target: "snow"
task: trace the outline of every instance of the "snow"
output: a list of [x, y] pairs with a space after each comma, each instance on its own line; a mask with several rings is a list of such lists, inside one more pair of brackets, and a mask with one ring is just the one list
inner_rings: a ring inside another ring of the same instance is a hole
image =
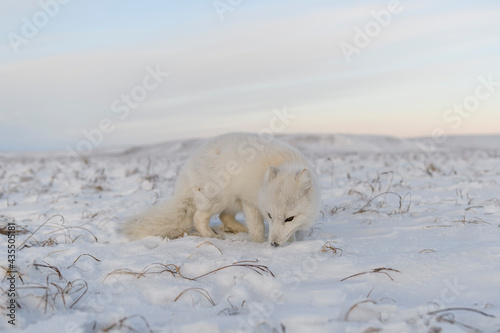
[[[143, 147], [99, 149], [89, 158], [67, 161], [63, 153], [27, 154], [0, 154], [0, 213], [2, 224], [15, 221], [18, 229], [16, 263], [21, 280], [17, 279], [16, 329], [30, 332], [272, 332], [500, 332], [500, 136], [452, 137], [438, 144], [431, 138], [407, 139], [373, 136], [339, 135], [287, 135], [279, 138], [301, 149], [314, 166], [322, 184], [322, 206], [316, 225], [303, 240], [277, 248], [251, 242], [246, 234], [224, 235], [224, 239], [208, 239], [192, 236], [169, 241], [155, 236], [129, 243], [119, 232], [120, 225], [126, 217], [170, 195], [180, 168], [201, 140], [188, 140]], [[0, 235], [0, 247], [4, 254], [0, 270], [5, 273], [8, 237]], [[8, 280], [3, 279], [0, 310], [6, 312]], [[0, 322], [2, 333], [13, 330], [5, 314]], [[212, 223], [216, 229], [221, 225], [214, 217]]]

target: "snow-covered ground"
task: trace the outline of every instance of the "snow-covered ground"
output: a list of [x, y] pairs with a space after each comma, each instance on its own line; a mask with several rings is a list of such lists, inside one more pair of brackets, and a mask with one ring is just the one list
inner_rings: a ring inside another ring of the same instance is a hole
[[[168, 241], [155, 236], [129, 243], [118, 231], [124, 218], [158, 201], [169, 197], [182, 164], [201, 141], [191, 140], [127, 149], [101, 149], [87, 159], [67, 161], [63, 154], [0, 154], [0, 215], [2, 223], [15, 222], [18, 233], [16, 237], [17, 293], [16, 328], [31, 332], [374, 332], [500, 332], [500, 136], [449, 138], [438, 146], [430, 139], [405, 140], [385, 137], [336, 135], [289, 135], [280, 138], [303, 151], [315, 167], [322, 183], [322, 204], [317, 223], [305, 240], [276, 248], [248, 241], [247, 234], [228, 235], [222, 240], [190, 236]], [[0, 292], [0, 331], [5, 332], [12, 330], [7, 315], [9, 280], [3, 279]], [[1, 271], [4, 277], [7, 267], [7, 235], [0, 235]]]

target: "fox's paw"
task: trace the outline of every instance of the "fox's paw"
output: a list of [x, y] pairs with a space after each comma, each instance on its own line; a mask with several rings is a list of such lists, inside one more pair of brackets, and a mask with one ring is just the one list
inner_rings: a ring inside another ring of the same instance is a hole
[[213, 236], [209, 236], [213, 238], [222, 240], [226, 238], [223, 237], [225, 236], [221, 234], [216, 234]]
[[225, 239], [223, 237], [223, 235], [217, 233], [211, 228], [207, 229], [209, 230], [204, 230], [203, 232], [199, 232], [199, 236], [203, 237], [208, 238]]

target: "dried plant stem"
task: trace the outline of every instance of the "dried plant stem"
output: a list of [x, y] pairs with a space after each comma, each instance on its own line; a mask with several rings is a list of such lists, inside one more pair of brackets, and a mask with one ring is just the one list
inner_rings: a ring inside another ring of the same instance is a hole
[[203, 242], [196, 247], [197, 248], [201, 247], [203, 245], [207, 244], [211, 245], [217, 249], [220, 253], [221, 255], [223, 254], [221, 250], [219, 249], [221, 248], [219, 248], [212, 243], [208, 241], [205, 241]]
[[57, 216], [61, 217], [64, 224], [64, 216], [60, 215], [61, 214], [57, 214], [55, 215], [54, 215], [49, 218], [41, 225], [29, 236], [24, 240], [18, 248], [21, 250], [27, 241], [43, 227], [53, 218]]
[[387, 275], [392, 281], [394, 280], [386, 271], [391, 271], [401, 273], [401, 272], [395, 269], [389, 268], [376, 268], [370, 271], [358, 273], [347, 277], [339, 281], [344, 281], [351, 278], [366, 274], [375, 273], [379, 273]]
[[200, 294], [208, 300], [212, 306], [215, 306], [215, 303], [209, 293], [205, 290], [206, 289], [193, 287], [194, 288], [190, 288], [186, 289], [179, 294], [175, 299], [174, 302], [175, 302], [183, 295], [187, 292], [190, 291], [194, 291]]
[[[161, 274], [165, 272], [171, 273], [173, 277], [178, 276], [184, 279], [194, 281], [201, 278], [214, 273], [221, 270], [233, 267], [242, 267], [250, 269], [260, 275], [263, 275], [263, 273], [267, 273], [274, 277], [275, 276], [270, 270], [267, 266], [254, 264], [258, 262], [257, 260], [253, 261], [243, 261], [235, 262], [229, 265], [223, 266], [193, 278], [188, 277], [182, 274], [179, 267], [173, 264], [168, 264], [168, 265], [156, 263], [157, 264], [151, 264], [147, 266], [140, 272], [135, 272], [127, 268], [114, 270], [110, 273], [104, 278], [103, 283], [111, 275], [118, 275], [122, 274], [127, 275], [133, 275], [138, 279], [147, 275], [156, 274]], [[159, 270], [154, 270], [159, 268]]]
[[460, 307], [456, 307], [454, 308], [450, 308], [442, 309], [430, 312], [428, 312], [429, 315], [433, 315], [444, 312], [455, 311], [465, 311], [474, 312], [482, 315], [488, 317], [493, 318], [497, 318], [493, 315], [491, 315], [481, 311], [475, 309], [469, 308]]

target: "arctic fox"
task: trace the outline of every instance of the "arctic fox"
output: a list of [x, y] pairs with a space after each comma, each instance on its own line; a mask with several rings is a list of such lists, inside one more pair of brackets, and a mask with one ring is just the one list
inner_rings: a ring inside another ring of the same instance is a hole
[[[212, 216], [218, 214], [226, 232], [248, 232], [252, 241], [261, 242], [265, 240], [264, 218], [269, 222], [269, 243], [276, 247], [294, 238], [295, 232], [308, 228], [314, 223], [318, 213], [319, 199], [319, 186], [309, 164], [299, 151], [277, 140], [247, 133], [230, 133], [213, 138], [202, 146], [194, 155], [189, 158], [180, 174], [171, 199], [157, 205], [127, 221], [123, 229], [124, 233], [131, 239], [138, 239], [152, 234], [175, 239], [194, 227], [202, 237], [219, 237], [210, 227], [209, 222]], [[244, 213], [248, 229], [234, 218], [239, 211]]]

